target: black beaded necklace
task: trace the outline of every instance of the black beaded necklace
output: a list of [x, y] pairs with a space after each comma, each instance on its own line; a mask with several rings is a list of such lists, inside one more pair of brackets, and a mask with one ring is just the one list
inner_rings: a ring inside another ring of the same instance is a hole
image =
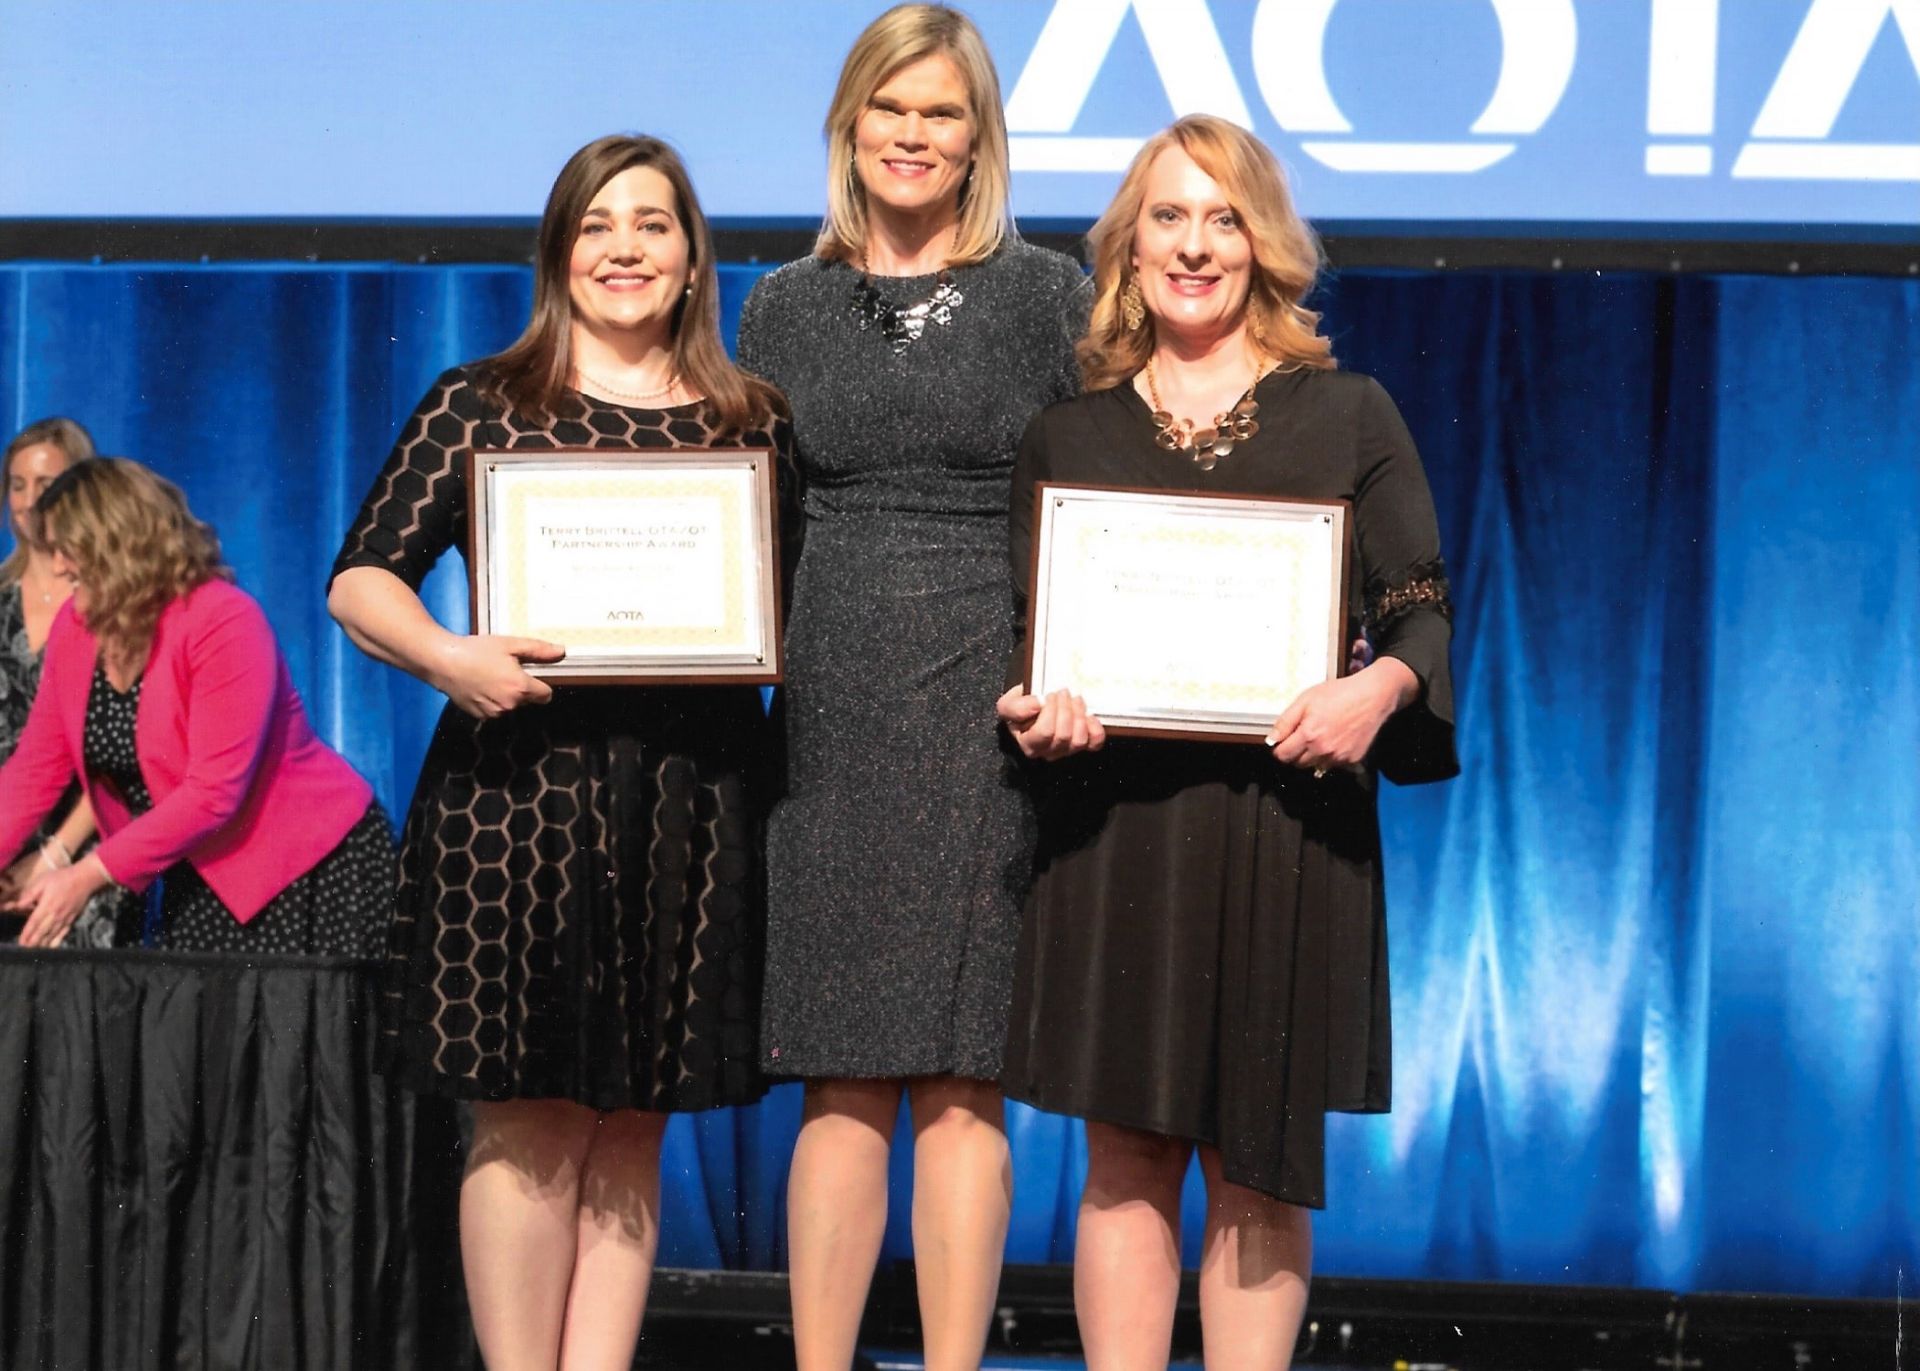
[[863, 269], [854, 288], [848, 311], [862, 332], [876, 326], [891, 345], [896, 356], [902, 354], [923, 335], [929, 322], [944, 327], [950, 325], [954, 313], [964, 302], [964, 294], [953, 284], [950, 268], [943, 267], [938, 273], [934, 290], [927, 298], [906, 306], [895, 305], [875, 284], [872, 275]]

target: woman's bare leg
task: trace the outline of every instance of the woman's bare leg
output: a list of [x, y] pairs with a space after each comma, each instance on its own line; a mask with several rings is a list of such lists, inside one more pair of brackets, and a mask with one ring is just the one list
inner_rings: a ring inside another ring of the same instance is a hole
[[788, 1241], [797, 1371], [845, 1371], [851, 1364], [872, 1278], [885, 1232], [889, 1147], [903, 1087], [900, 1080], [823, 1080], [807, 1082], [802, 1124], [790, 1168], [788, 1196]]
[[1180, 1282], [1179, 1196], [1193, 1145], [1183, 1140], [1091, 1121], [1087, 1123], [1088, 1175], [1079, 1210], [1074, 1273], [1076, 1311], [1089, 1371], [1164, 1371], [1170, 1357], [1171, 1335]]
[[468, 1301], [482, 1355], [490, 1371], [551, 1371], [557, 1365], [576, 1257], [580, 1177], [598, 1115], [582, 1106], [558, 1099], [475, 1103], [473, 1141], [460, 1194], [460, 1238]]
[[634, 1357], [658, 1243], [659, 1227], [659, 1159], [666, 1114], [624, 1110], [600, 1114], [586, 1153], [579, 1188], [576, 1250], [559, 1361], [560, 1371], [629, 1371]]
[[1010, 1153], [1004, 1129], [1004, 1100], [997, 1085], [954, 1077], [916, 1079], [908, 1086], [915, 1134], [913, 1209], [914, 1251], [927, 1371], [978, 1371], [997, 1295], [1011, 1206], [1012, 1180]]
[[1200, 1274], [1200, 1305], [1207, 1368], [1214, 1371], [1288, 1371], [1307, 1302], [1312, 1256], [1311, 1212], [1223, 1179], [1216, 1149], [1200, 1148], [1208, 1195], [1208, 1211]]

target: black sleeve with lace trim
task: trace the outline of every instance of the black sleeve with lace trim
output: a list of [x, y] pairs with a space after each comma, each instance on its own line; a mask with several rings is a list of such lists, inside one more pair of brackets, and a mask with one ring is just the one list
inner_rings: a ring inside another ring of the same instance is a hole
[[1395, 657], [1414, 671], [1422, 686], [1417, 699], [1389, 720], [1376, 740], [1371, 760], [1384, 776], [1402, 785], [1447, 779], [1459, 772], [1455, 741], [1453, 691], [1449, 659], [1452, 609], [1432, 497], [1414, 443], [1395, 405], [1382, 388], [1369, 381], [1359, 418], [1360, 464], [1353, 510], [1360, 565], [1356, 570], [1364, 590], [1366, 629], [1377, 655]]

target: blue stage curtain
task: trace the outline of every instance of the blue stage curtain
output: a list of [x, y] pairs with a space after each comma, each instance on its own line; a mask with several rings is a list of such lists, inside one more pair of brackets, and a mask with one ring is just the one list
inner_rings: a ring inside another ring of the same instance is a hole
[[[1390, 1117], [1335, 1120], [1329, 1210], [1317, 1223], [1318, 1267], [1334, 1274], [1591, 1282], [1891, 1296], [1920, 1257], [1920, 540], [1920, 282], [1352, 272], [1331, 282], [1323, 298], [1344, 364], [1378, 376], [1403, 407], [1430, 470], [1454, 575], [1463, 777], [1450, 785], [1386, 793], [1398, 1089]], [[56, 411], [85, 420], [106, 450], [140, 457], [178, 480], [221, 532], [243, 583], [266, 602], [318, 723], [402, 813], [438, 698], [355, 652], [326, 617], [320, 589], [337, 540], [404, 416], [438, 370], [509, 342], [527, 314], [528, 273], [510, 267], [12, 265], [0, 267], [0, 417], [13, 426]], [[779, 1266], [786, 1155], [798, 1122], [797, 1092], [785, 1087], [759, 1107], [678, 1121], [668, 1134], [664, 1261], [705, 1266]], [[1015, 1109], [1014, 1261], [1068, 1259], [1085, 1146], [1070, 1122]], [[464, 581], [456, 560], [429, 587], [430, 605], [450, 625], [464, 623]], [[907, 1165], [898, 1159], [887, 1249], [907, 1252]], [[728, 326], [759, 270], [724, 271]], [[1194, 1256], [1199, 1210], [1190, 1185], [1186, 1240]]]

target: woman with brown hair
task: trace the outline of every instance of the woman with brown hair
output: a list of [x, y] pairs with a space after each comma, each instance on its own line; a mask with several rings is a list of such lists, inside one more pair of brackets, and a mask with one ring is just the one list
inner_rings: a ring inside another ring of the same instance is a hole
[[333, 572], [329, 608], [363, 650], [426, 681], [448, 697], [417, 786], [403, 838], [400, 891], [386, 974], [381, 1067], [416, 1090], [474, 1101], [474, 1135], [461, 1194], [461, 1237], [470, 1309], [490, 1368], [627, 1367], [633, 1355], [658, 1239], [658, 1147], [668, 1112], [751, 1102], [762, 1093], [757, 1038], [764, 890], [759, 842], [763, 769], [772, 746], [754, 686], [550, 687], [524, 668], [563, 655], [551, 642], [452, 633], [433, 620], [416, 593], [429, 568], [466, 535], [465, 458], [471, 450], [786, 445], [778, 393], [734, 370], [719, 340], [718, 281], [708, 228], [680, 158], [658, 139], [614, 135], [580, 148], [556, 178], [539, 228], [532, 321], [504, 353], [444, 373], [415, 410], [348, 533]]
[[[42, 652], [55, 616], [70, 594], [69, 584], [53, 572], [51, 553], [34, 537], [31, 506], [58, 475], [74, 463], [94, 457], [94, 443], [84, 427], [71, 419], [55, 416], [26, 426], [7, 444], [0, 465], [7, 492], [8, 523], [14, 538], [14, 549], [0, 565], [0, 763], [12, 755], [24, 728], [39, 682]], [[13, 864], [0, 870], [0, 901], [11, 900], [48, 874], [72, 865], [85, 851], [96, 830], [90, 804], [76, 781], [37, 829]], [[111, 946], [115, 939], [117, 914], [124, 903], [109, 892], [91, 899], [64, 936], [67, 946]]]
[[771, 820], [768, 983], [763, 1052], [768, 1071], [806, 1080], [805, 1108], [788, 1187], [788, 1240], [798, 1361], [804, 1371], [848, 1366], [886, 1224], [889, 1147], [904, 1094], [914, 1129], [913, 1231], [927, 1365], [937, 1371], [978, 1366], [998, 1284], [1012, 1185], [999, 1082], [1015, 943], [1031, 845], [1031, 811], [986, 706], [999, 691], [1011, 639], [1004, 576], [1008, 482], [1019, 435], [1035, 410], [1076, 390], [1072, 348], [1083, 312], [1085, 276], [1071, 259], [1019, 242], [1008, 220], [1008, 158], [998, 79], [980, 34], [963, 14], [941, 5], [905, 4], [884, 12], [852, 44], [827, 116], [828, 214], [813, 254], [760, 280], [741, 315], [741, 363], [782, 387], [793, 404], [798, 462], [806, 478], [806, 536], [796, 575], [783, 697], [789, 740], [788, 786]]
[[193, 516], [178, 488], [136, 463], [119, 458], [75, 463], [51, 483], [33, 507], [37, 533], [72, 592], [49, 631], [40, 688], [17, 750], [0, 773], [0, 849], [12, 850], [76, 777], [83, 781], [103, 837], [97, 849], [36, 881], [12, 903], [29, 912], [22, 943], [57, 943], [87, 900], [116, 885], [139, 891], [164, 876], [158, 942], [173, 950], [367, 956], [392, 907], [391, 842], [384, 815], [364, 780], [312, 732], [260, 605], [232, 584], [213, 530]]
[[1148, 140], [1092, 233], [1096, 300], [1080, 356], [1088, 393], [1038, 415], [1022, 443], [1011, 508], [1015, 594], [1025, 596], [1037, 481], [1351, 501], [1357, 616], [1372, 637], [1372, 662], [1303, 692], [1276, 721], [1263, 746], [1108, 737], [1069, 690], [1038, 699], [1015, 686], [998, 707], [1025, 754], [1042, 761], [1039, 859], [1020, 950], [1005, 1081], [1010, 1096], [1087, 1120], [1088, 1173], [1078, 1215], [1075, 1302], [1090, 1369], [1165, 1367], [1180, 1276], [1179, 1195], [1196, 1149], [1209, 1195], [1199, 1285], [1208, 1362], [1263, 1369], [1288, 1365], [1304, 1307], [1311, 1261], [1310, 1207], [1322, 1206], [1324, 1115], [1387, 1109], [1390, 1065], [1384, 917], [1374, 772], [1404, 783], [1454, 775], [1449, 608], [1434, 511], [1420, 460], [1392, 402], [1372, 379], [1338, 370], [1305, 300], [1320, 266], [1317, 241], [1295, 211], [1273, 155], [1240, 127], [1195, 115]]

